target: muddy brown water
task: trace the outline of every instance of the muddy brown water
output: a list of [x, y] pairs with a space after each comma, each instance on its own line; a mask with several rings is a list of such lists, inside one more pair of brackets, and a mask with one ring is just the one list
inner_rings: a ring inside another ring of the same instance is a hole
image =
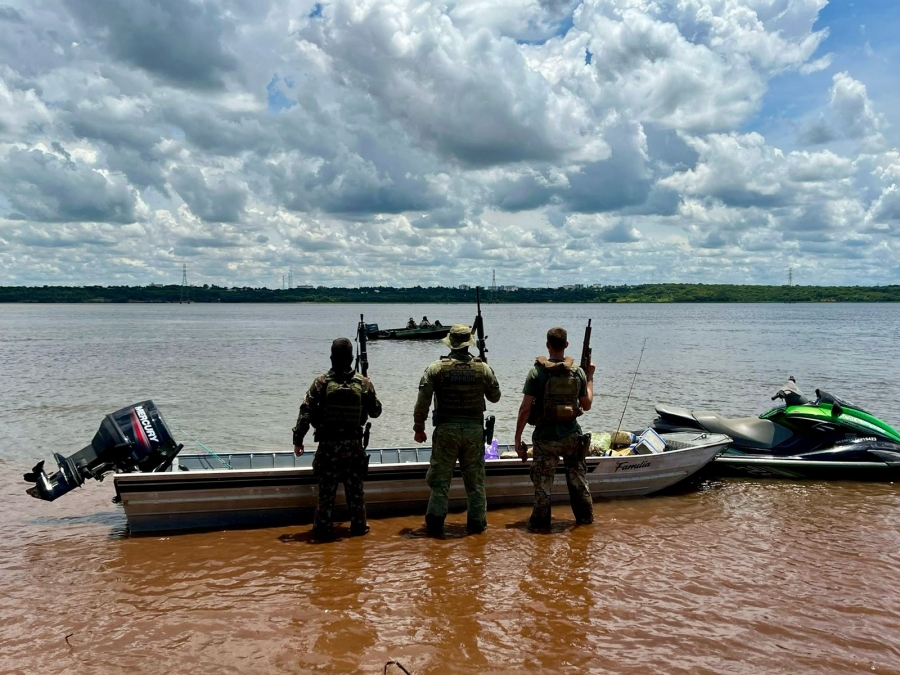
[[[409, 314], [450, 322], [471, 319], [469, 306], [336, 306], [72, 306], [0, 307], [0, 673], [378, 673], [393, 658], [413, 673], [900, 673], [900, 492], [895, 484], [707, 479], [666, 495], [595, 503], [596, 524], [576, 527], [567, 506], [554, 506], [555, 529], [547, 535], [526, 531], [527, 508], [491, 510], [486, 534], [464, 536], [464, 514], [451, 514], [446, 538], [424, 538], [420, 516], [378, 518], [367, 537], [314, 543], [306, 526], [132, 537], [109, 482], [92, 483], [50, 504], [28, 498], [20, 474], [55, 450], [68, 454], [87, 444], [104, 414], [137, 400], [153, 397], [181, 441], [187, 433], [220, 451], [287, 447], [300, 395], [322, 366], [330, 337], [351, 332], [359, 311], [383, 325], [401, 325]], [[505, 395], [497, 407], [498, 439], [512, 432], [524, 372], [539, 349], [548, 323], [569, 326], [574, 347], [584, 318], [594, 317], [599, 400], [584, 425], [597, 431], [617, 423], [643, 337], [649, 341], [623, 425], [634, 429], [650, 421], [655, 400], [741, 415], [761, 412], [787, 375], [794, 374], [807, 392], [819, 386], [860, 404], [896, 426], [900, 421], [898, 374], [900, 307], [865, 305], [721, 305], [697, 307], [487, 306], [490, 353]], [[438, 351], [435, 345], [377, 345], [370, 350], [373, 376], [386, 407], [372, 445], [411, 444], [411, 408], [420, 371]]]

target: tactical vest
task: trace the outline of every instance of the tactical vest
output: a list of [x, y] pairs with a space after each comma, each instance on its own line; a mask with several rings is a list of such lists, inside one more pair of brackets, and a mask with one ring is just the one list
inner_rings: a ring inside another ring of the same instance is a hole
[[326, 378], [321, 421], [316, 431], [316, 438], [339, 439], [352, 439], [360, 436], [362, 426], [367, 418], [363, 397], [366, 388], [363, 380], [355, 375], [348, 381], [340, 381], [330, 377]]
[[577, 374], [579, 368], [569, 356], [562, 362], [551, 361], [545, 357], [538, 357], [535, 363], [536, 367], [543, 371], [546, 377], [543, 390], [532, 406], [528, 423], [535, 425], [546, 422], [571, 422], [581, 415], [579, 400], [581, 381]]
[[485, 407], [484, 401], [485, 381], [484, 367], [479, 357], [474, 357], [469, 361], [458, 361], [449, 357], [441, 357], [441, 366], [434, 383], [435, 398], [434, 425], [450, 419], [471, 419], [482, 420]]

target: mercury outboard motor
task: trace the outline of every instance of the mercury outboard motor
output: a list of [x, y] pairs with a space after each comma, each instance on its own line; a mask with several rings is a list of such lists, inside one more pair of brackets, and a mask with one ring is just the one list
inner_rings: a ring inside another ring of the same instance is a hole
[[30, 473], [24, 474], [24, 480], [36, 484], [26, 491], [35, 498], [51, 501], [81, 485], [89, 478], [100, 480], [109, 472], [155, 472], [167, 470], [183, 445], [175, 443], [167, 426], [157, 408], [150, 399], [115, 412], [106, 416], [90, 445], [68, 457], [56, 453], [52, 453], [59, 467], [58, 471], [49, 476], [44, 470], [44, 461], [39, 462]]

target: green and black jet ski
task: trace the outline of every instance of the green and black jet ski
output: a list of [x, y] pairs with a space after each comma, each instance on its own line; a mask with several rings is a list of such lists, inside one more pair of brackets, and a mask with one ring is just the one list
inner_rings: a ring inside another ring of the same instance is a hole
[[651, 426], [660, 433], [693, 430], [701, 430], [729, 435], [734, 441], [723, 454], [707, 466], [705, 474], [756, 476], [800, 479], [804, 478], [891, 481], [900, 479], [900, 433], [864, 409], [818, 389], [812, 402], [805, 397], [792, 377], [771, 399], [784, 401], [784, 405], [772, 409], [758, 417], [726, 418], [712, 412], [690, 410], [660, 404], [656, 406], [657, 417]]

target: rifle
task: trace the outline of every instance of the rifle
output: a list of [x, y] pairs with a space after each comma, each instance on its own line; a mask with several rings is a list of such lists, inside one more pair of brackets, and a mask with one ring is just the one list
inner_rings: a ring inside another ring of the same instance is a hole
[[486, 418], [483, 433], [483, 441], [485, 445], [490, 445], [493, 440], [495, 424], [495, 415], [490, 415]]
[[355, 367], [356, 372], [360, 372], [363, 376], [367, 376], [368, 370], [367, 341], [366, 327], [363, 314], [361, 314], [357, 332], [357, 338], [358, 348]]
[[[357, 338], [358, 348], [355, 366], [355, 370], [360, 373], [366, 378], [368, 371], [367, 338], [366, 327], [363, 314], [361, 313], [357, 331]], [[364, 449], [367, 448], [369, 442], [371, 429], [371, 422], [366, 422], [362, 436], [362, 444]]]
[[485, 362], [488, 360], [486, 356], [488, 350], [486, 346], [486, 337], [484, 330], [483, 320], [480, 307], [480, 287], [476, 285], [476, 292], [477, 314], [476, 318], [473, 324], [472, 332], [476, 334], [476, 345], [478, 349], [480, 359]]
[[581, 355], [580, 366], [586, 373], [590, 365], [592, 350], [590, 346], [591, 336], [592, 331], [591, 324], [591, 319], [589, 319], [585, 329], [583, 345]]

